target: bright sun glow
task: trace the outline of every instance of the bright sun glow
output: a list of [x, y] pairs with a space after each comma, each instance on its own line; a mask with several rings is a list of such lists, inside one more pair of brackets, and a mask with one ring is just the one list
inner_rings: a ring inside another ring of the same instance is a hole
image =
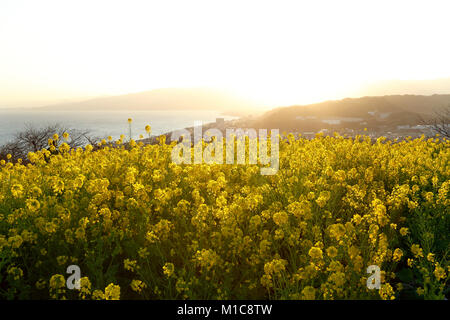
[[204, 86], [230, 89], [268, 105], [303, 103], [357, 94], [360, 85], [386, 79], [428, 79], [450, 77], [450, 43], [448, 39], [449, 21], [448, 17], [449, 7], [446, 1], [302, 1], [140, 1], [43, 1], [1, 0], [0, 5], [0, 105], [15, 104], [48, 99], [57, 99], [127, 93], [166, 87], [189, 87]]

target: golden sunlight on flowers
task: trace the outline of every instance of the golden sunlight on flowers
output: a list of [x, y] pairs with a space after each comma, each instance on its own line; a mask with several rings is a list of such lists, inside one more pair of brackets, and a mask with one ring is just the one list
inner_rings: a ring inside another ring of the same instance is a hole
[[120, 286], [116, 285], [115, 285], [112, 283], [105, 288], [105, 291], [104, 296], [106, 300], [119, 300], [120, 298]]
[[[3, 160], [0, 167], [0, 255], [5, 258], [0, 262], [1, 298], [82, 299], [370, 299], [401, 299], [406, 297], [444, 299], [448, 291], [450, 268], [448, 257], [450, 216], [450, 153], [449, 142], [423, 138], [394, 142], [383, 139], [330, 137], [320, 134], [314, 139], [280, 139], [279, 170], [275, 175], [260, 175], [260, 164], [211, 164], [177, 165], [171, 161], [173, 145], [161, 138], [157, 144], [145, 145], [123, 135], [116, 141], [109, 137], [98, 144], [72, 149], [56, 135], [50, 140], [48, 149], [32, 152], [22, 162]], [[69, 265], [78, 265], [81, 271], [80, 290], [69, 290], [66, 286], [66, 270]], [[369, 289], [367, 267], [377, 265], [381, 269], [380, 289]], [[145, 130], [150, 137], [151, 127], [146, 125]], [[65, 133], [61, 136], [67, 141], [70, 137]]]

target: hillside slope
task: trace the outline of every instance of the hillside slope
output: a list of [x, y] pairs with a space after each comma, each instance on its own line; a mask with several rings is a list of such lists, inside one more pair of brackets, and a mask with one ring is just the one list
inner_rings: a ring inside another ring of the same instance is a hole
[[298, 129], [315, 131], [325, 128], [354, 128], [358, 129], [362, 127], [394, 127], [400, 125], [413, 125], [420, 124], [423, 118], [428, 119], [433, 115], [434, 111], [442, 107], [450, 105], [450, 95], [435, 95], [429, 96], [407, 95], [394, 95], [390, 96], [350, 98], [307, 105], [276, 108], [266, 113], [257, 119], [254, 124], [256, 127], [267, 128], [278, 128], [284, 130], [294, 130]]
[[225, 91], [203, 88], [166, 88], [115, 96], [97, 98], [79, 102], [60, 104], [43, 107], [39, 109], [50, 111], [56, 110], [61, 111], [67, 110], [76, 111], [103, 111], [130, 110], [137, 111], [160, 110], [213, 110], [225, 112], [249, 112], [257, 110], [258, 106], [253, 102], [237, 96]]

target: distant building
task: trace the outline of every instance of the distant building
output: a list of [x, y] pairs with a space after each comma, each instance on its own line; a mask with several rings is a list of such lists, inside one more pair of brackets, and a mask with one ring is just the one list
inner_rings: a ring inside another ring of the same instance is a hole
[[295, 119], [298, 120], [316, 120], [317, 118], [317, 116], [305, 116], [307, 117], [301, 116], [296, 116]]
[[314, 132], [303, 132], [302, 135], [303, 137], [308, 139], [310, 138], [314, 138], [316, 133]]
[[321, 121], [324, 123], [326, 123], [331, 125], [336, 124], [334, 125], [341, 124], [341, 120], [335, 119], [326, 119]]
[[414, 126], [410, 129], [419, 129], [417, 130], [432, 129], [433, 127], [433, 125], [418, 125]]
[[385, 119], [390, 116], [391, 112], [379, 113], [381, 112], [375, 111], [368, 111], [368, 114], [375, 117], [379, 119]]
[[360, 122], [364, 120], [363, 118], [351, 117], [328, 117], [327, 119], [323, 119], [322, 122], [325, 123], [332, 125], [338, 125], [342, 123], [343, 122]]

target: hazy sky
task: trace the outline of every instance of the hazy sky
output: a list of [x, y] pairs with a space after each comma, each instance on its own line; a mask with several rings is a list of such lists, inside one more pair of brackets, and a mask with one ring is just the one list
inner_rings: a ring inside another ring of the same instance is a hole
[[390, 79], [430, 79], [450, 77], [449, 1], [316, 1], [244, 1], [185, 0], [177, 1], [122, 1], [0, 0], [0, 105], [22, 105], [59, 99], [127, 93], [157, 88], [206, 86], [232, 89], [269, 104], [305, 103], [353, 94], [361, 85], [376, 81]]

